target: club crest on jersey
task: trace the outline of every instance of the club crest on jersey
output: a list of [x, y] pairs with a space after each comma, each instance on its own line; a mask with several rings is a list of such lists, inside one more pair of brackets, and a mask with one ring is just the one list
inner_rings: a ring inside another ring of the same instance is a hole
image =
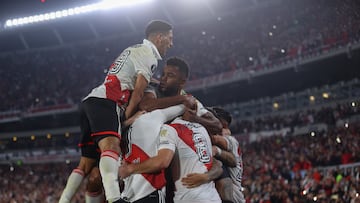
[[131, 51], [130, 50], [126, 50], [124, 51], [123, 51], [113, 64], [111, 66], [109, 70], [109, 74], [115, 74], [119, 72], [127, 60], [129, 55], [130, 55]]
[[162, 128], [160, 132], [160, 137], [165, 137], [167, 133], [167, 129]]

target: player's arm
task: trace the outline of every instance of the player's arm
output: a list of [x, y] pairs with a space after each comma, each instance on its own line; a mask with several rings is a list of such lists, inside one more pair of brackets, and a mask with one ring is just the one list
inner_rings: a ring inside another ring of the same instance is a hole
[[218, 159], [223, 162], [226, 166], [231, 167], [236, 167], [236, 160], [235, 155], [231, 152], [223, 150], [220, 147], [216, 146], [212, 146], [213, 150], [213, 153], [214, 157]]
[[212, 181], [219, 177], [222, 173], [223, 171], [221, 162], [215, 159], [213, 159], [213, 164], [211, 169], [207, 172], [202, 174], [198, 173], [187, 174], [187, 176], [181, 179], [183, 185], [187, 187], [188, 188], [192, 188], [197, 187], [201, 185]]
[[123, 162], [119, 169], [119, 175], [121, 178], [125, 178], [133, 174], [152, 173], [156, 173], [168, 167], [169, 166], [174, 155], [174, 151], [173, 151], [169, 149], [162, 149], [158, 151], [158, 155], [154, 157], [152, 157], [148, 159], [143, 162], [139, 163], [130, 164]]
[[224, 136], [218, 135], [214, 135], [210, 136], [212, 144], [217, 146], [221, 148], [223, 150], [229, 151], [232, 150], [228, 148], [228, 141]]
[[163, 169], [167, 168], [170, 164], [174, 155], [176, 147], [175, 142], [176, 144], [177, 133], [175, 129], [167, 125], [163, 125], [160, 131], [160, 135], [159, 136], [160, 142], [157, 155], [146, 160], [140, 163], [136, 163], [132, 164], [123, 163], [119, 169], [119, 174], [121, 178], [125, 178], [132, 174], [150, 173], [154, 173], [158, 172]]
[[139, 108], [142, 110], [148, 111], [149, 112], [157, 109], [161, 109], [180, 104], [183, 104], [188, 107], [194, 106], [196, 102], [195, 100], [192, 96], [184, 95], [180, 95], [162, 98], [156, 98], [156, 97], [153, 92], [148, 92], [146, 93], [145, 93], [143, 98], [139, 104]]
[[204, 126], [210, 134], [220, 134], [222, 131], [222, 125], [220, 121], [210, 112], [207, 112], [201, 116], [198, 116], [196, 112], [196, 110], [191, 109], [187, 109], [184, 114], [183, 117], [183, 119], [188, 121], [198, 123]]
[[216, 158], [220, 160], [227, 166], [231, 167], [235, 167], [237, 163], [236, 164], [236, 159], [234, 154], [233, 154], [229, 148], [228, 140], [223, 136], [215, 135], [211, 136], [211, 138], [213, 146], [213, 154]]
[[143, 114], [147, 112], [145, 111], [139, 111], [137, 112], [129, 118], [124, 121], [122, 125], [124, 126], [122, 127], [128, 127], [133, 124], [138, 117]]
[[125, 114], [126, 119], [132, 117], [130, 116], [134, 115], [138, 108], [137, 108], [144, 94], [144, 91], [147, 85], [148, 85], [148, 81], [146, 79], [142, 74], [138, 74], [137, 77], [134, 89], [131, 95], [129, 102], [129, 104], [126, 109]]

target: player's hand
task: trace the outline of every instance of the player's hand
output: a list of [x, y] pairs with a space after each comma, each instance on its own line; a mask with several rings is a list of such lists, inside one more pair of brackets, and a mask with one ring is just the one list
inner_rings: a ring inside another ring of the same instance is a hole
[[196, 112], [196, 110], [192, 109], [186, 108], [184, 113], [182, 117], [182, 119], [190, 122], [195, 122]]
[[197, 109], [197, 102], [195, 98], [196, 97], [194, 97], [190, 95], [184, 95], [184, 99], [183, 103], [185, 106], [186, 107], [192, 109]]
[[217, 145], [219, 141], [220, 138], [221, 140], [221, 135], [211, 135], [210, 138], [213, 145]]
[[132, 173], [132, 169], [131, 164], [127, 163], [126, 161], [122, 161], [121, 164], [121, 165], [118, 170], [119, 177], [121, 180], [131, 175]]
[[199, 186], [205, 183], [209, 182], [209, 178], [207, 174], [203, 173], [204, 174], [196, 173], [191, 173], [193, 174], [189, 174], [185, 177], [181, 179], [182, 184], [186, 187], [189, 188], [194, 188]]

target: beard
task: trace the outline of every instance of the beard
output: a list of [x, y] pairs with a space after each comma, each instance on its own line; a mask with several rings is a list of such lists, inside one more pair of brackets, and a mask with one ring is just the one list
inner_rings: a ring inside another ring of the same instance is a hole
[[177, 87], [172, 87], [162, 88], [160, 87], [161, 94], [162, 92], [164, 96], [176, 96], [178, 93], [179, 88]]

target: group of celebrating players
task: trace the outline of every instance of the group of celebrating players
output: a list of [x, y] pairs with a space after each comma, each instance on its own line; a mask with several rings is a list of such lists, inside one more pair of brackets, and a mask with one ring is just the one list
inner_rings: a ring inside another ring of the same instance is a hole
[[89, 95], [84, 98], [80, 106], [81, 128], [81, 157], [78, 167], [72, 171], [59, 201], [61, 203], [69, 203], [84, 179], [88, 177], [86, 199], [88, 203], [102, 202], [106, 201], [110, 203], [121, 202], [148, 203], [173, 202], [178, 203], [193, 202], [198, 203], [245, 202], [242, 192], [241, 182], [243, 169], [239, 144], [230, 132], [231, 114], [218, 107], [206, 108], [192, 96], [185, 93], [183, 89], [189, 75], [189, 67], [183, 59], [172, 57], [167, 60], [159, 82], [155, 82], [152, 78], [158, 64], [158, 60], [162, 60], [168, 49], [173, 46], [173, 35], [172, 26], [167, 22], [159, 20], [153, 20], [147, 25], [145, 33], [147, 38], [142, 43], [127, 48], [122, 52], [111, 66], [103, 83], [91, 91]]

